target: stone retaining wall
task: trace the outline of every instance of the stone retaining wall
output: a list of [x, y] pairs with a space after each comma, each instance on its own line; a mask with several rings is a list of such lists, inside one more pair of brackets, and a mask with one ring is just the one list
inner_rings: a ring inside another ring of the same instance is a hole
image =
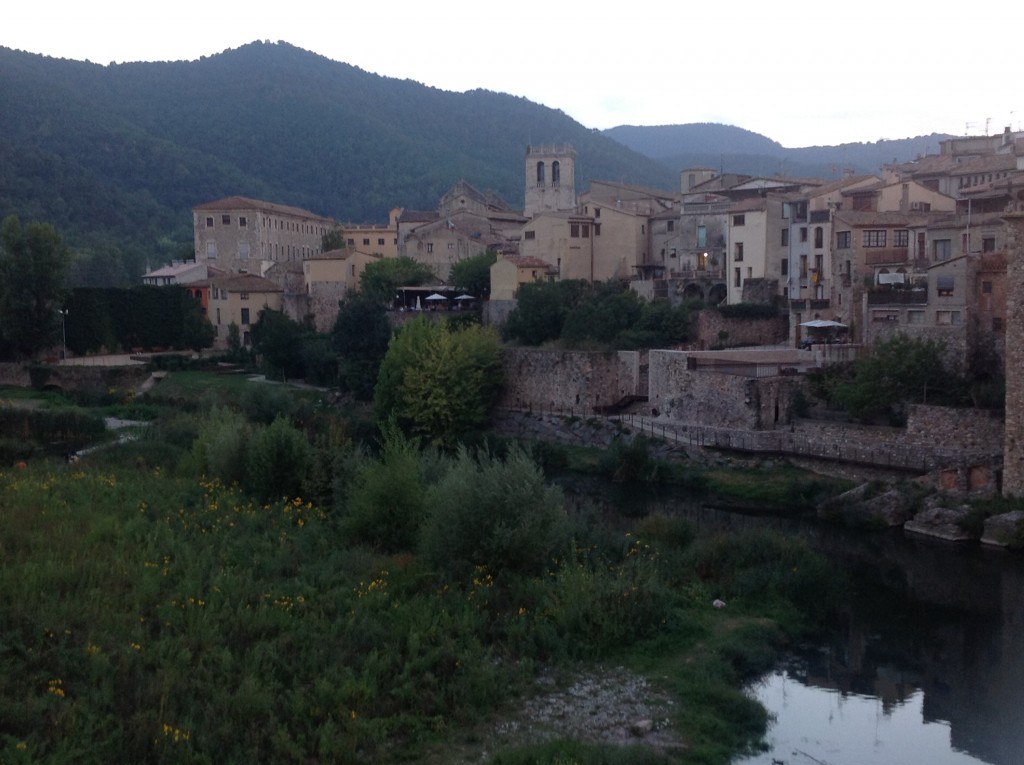
[[510, 348], [503, 351], [502, 358], [505, 386], [499, 406], [517, 409], [554, 409], [593, 412], [595, 407], [615, 404], [627, 396], [646, 395], [641, 389], [641, 357], [638, 351], [625, 351], [606, 353]]
[[700, 348], [726, 347], [760, 345], [773, 345], [787, 342], [789, 333], [788, 317], [779, 317], [766, 319], [726, 318], [716, 310], [701, 310], [698, 315], [697, 328], [697, 343]]

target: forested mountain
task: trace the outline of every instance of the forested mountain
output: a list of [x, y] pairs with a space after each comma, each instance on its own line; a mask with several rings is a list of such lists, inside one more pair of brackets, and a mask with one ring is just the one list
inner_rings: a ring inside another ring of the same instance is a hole
[[[524, 153], [527, 144], [572, 143], [577, 151], [576, 177], [579, 191], [595, 178], [670, 189], [677, 189], [679, 169], [696, 163], [746, 172], [810, 173], [791, 160], [779, 167], [776, 151], [791, 152], [764, 137], [727, 126], [674, 126], [667, 128], [617, 128], [605, 133], [586, 128], [561, 112], [517, 97], [486, 91], [446, 92], [411, 81], [381, 77], [283, 43], [254, 43], [195, 61], [101, 65], [51, 58], [0, 47], [0, 215], [53, 223], [78, 254], [74, 275], [79, 284], [117, 284], [135, 280], [144, 269], [191, 253], [191, 206], [235, 194], [297, 206], [344, 221], [384, 222], [391, 206], [434, 210], [440, 195], [459, 179], [498, 193], [514, 207], [522, 205]], [[807, 162], [851, 164], [852, 159], [815, 157]], [[679, 131], [689, 131], [693, 140], [679, 141]], [[886, 161], [900, 155], [887, 149]], [[730, 159], [738, 151], [749, 156]]]
[[570, 119], [561, 112], [515, 97], [481, 90], [460, 94], [375, 75], [283, 43], [256, 43], [191, 62], [138, 63], [104, 66], [0, 49], [0, 214], [53, 223], [84, 256], [77, 273], [81, 282], [108, 283], [134, 278], [145, 267], [191, 250], [191, 206], [235, 193], [301, 207], [345, 221], [384, 222], [391, 205], [433, 210], [442, 193], [462, 177], [482, 190], [494, 190], [515, 207], [522, 205], [524, 152], [527, 144], [571, 142], [578, 150], [577, 179], [582, 188], [594, 176], [665, 188], [676, 187], [676, 175], [667, 168]]
[[637, 152], [657, 160], [675, 172], [688, 167], [703, 166], [726, 172], [769, 175], [778, 174], [800, 177], [837, 178], [846, 167], [860, 174], [876, 173], [884, 163], [908, 161], [926, 153], [938, 153], [940, 140], [953, 137], [945, 134], [934, 134], [905, 139], [800, 148], [788, 148], [762, 135], [738, 127], [716, 124], [699, 123], [694, 124], [655, 126], [620, 126], [606, 130], [605, 134]]

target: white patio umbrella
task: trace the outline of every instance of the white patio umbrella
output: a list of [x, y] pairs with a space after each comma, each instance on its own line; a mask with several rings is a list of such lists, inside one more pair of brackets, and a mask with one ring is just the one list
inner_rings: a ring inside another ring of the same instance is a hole
[[459, 301], [470, 300], [476, 299], [474, 297], [468, 294], [462, 294], [455, 298], [455, 300]]
[[428, 301], [446, 300], [447, 298], [445, 296], [438, 293], [434, 293], [425, 298]]
[[839, 328], [845, 328], [847, 325], [831, 320], [823, 320], [818, 319], [800, 323], [800, 326], [815, 328], [826, 328], [830, 327]]

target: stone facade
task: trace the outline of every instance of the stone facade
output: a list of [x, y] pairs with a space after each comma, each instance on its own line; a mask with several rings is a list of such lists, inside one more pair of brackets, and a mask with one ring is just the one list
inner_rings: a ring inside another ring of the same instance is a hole
[[1008, 216], [1009, 223], [1007, 277], [1006, 340], [1006, 371], [1005, 428], [1003, 494], [1009, 496], [1024, 496], [1024, 376], [1015, 374], [1024, 368], [1024, 260], [1020, 249], [1024, 244], [1024, 214], [1016, 213]]
[[780, 344], [786, 341], [789, 331], [788, 319], [784, 316], [767, 319], [740, 319], [724, 317], [716, 310], [703, 310], [698, 313], [696, 344], [701, 348]]
[[527, 146], [525, 157], [525, 183], [524, 216], [529, 218], [546, 211], [572, 211], [576, 208], [575, 175], [575, 163], [576, 153], [572, 146], [567, 144], [562, 146]]
[[595, 406], [610, 406], [629, 396], [642, 395], [640, 352], [624, 351], [610, 353], [561, 351], [518, 348], [503, 351], [502, 362], [506, 388], [498, 405], [504, 408], [569, 411], [585, 414], [593, 412]]

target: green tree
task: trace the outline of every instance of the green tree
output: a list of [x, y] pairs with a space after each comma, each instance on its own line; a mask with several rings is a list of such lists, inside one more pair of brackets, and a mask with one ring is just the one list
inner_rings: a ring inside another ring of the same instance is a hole
[[484, 253], [457, 261], [451, 267], [449, 281], [453, 286], [477, 297], [482, 297], [490, 293], [490, 268], [497, 260], [497, 252], [488, 249]]
[[964, 390], [963, 379], [947, 370], [943, 362], [944, 344], [933, 340], [920, 340], [899, 334], [888, 340], [877, 343], [869, 354], [855, 362], [850, 376], [831, 380], [830, 387], [831, 398], [845, 408], [853, 418], [865, 421], [884, 415], [894, 422], [905, 420], [906, 404], [927, 401], [935, 403], [955, 403], [962, 400]]
[[312, 450], [303, 433], [293, 426], [286, 416], [280, 415], [268, 426], [257, 430], [248, 446], [245, 484], [247, 489], [263, 501], [298, 497], [311, 463]]
[[560, 338], [567, 315], [589, 291], [589, 285], [580, 279], [554, 282], [536, 282], [522, 285], [519, 289], [516, 308], [511, 312], [505, 326], [505, 335], [526, 345], [537, 345]]
[[327, 252], [344, 248], [346, 243], [343, 230], [339, 227], [336, 227], [323, 234], [321, 244], [321, 252]]
[[381, 366], [375, 394], [375, 406], [378, 418], [385, 421], [392, 416], [412, 433], [438, 445], [449, 445], [486, 422], [491, 407], [500, 389], [502, 379], [499, 340], [494, 331], [477, 325], [455, 330], [446, 323], [419, 318], [404, 327], [393, 338]]
[[276, 376], [281, 375], [292, 378], [303, 378], [305, 374], [305, 366], [303, 356], [303, 340], [307, 330], [300, 324], [279, 311], [265, 309], [260, 312], [258, 321], [252, 327], [252, 339], [254, 350], [262, 356], [269, 375]]
[[360, 399], [367, 400], [371, 399], [381, 363], [387, 351], [392, 332], [385, 308], [381, 302], [367, 297], [360, 292], [340, 300], [338, 314], [331, 334], [332, 346], [339, 356], [339, 381], [342, 387], [350, 391]]
[[202, 311], [199, 305], [186, 296], [185, 300], [182, 336], [182, 343], [193, 350], [198, 351], [211, 346], [216, 336], [216, 330]]
[[56, 230], [48, 224], [33, 223], [24, 228], [15, 216], [5, 218], [0, 231], [0, 354], [16, 357], [28, 357], [43, 351], [57, 341], [61, 318], [58, 312], [66, 293], [66, 276], [70, 261], [70, 255]]
[[612, 282], [597, 286], [567, 314], [562, 331], [562, 340], [567, 347], [611, 346], [618, 335], [631, 329], [640, 320], [643, 310], [643, 301], [626, 284]]
[[421, 285], [434, 277], [433, 271], [427, 266], [409, 257], [381, 259], [368, 264], [360, 277], [360, 286], [362, 294], [369, 299], [375, 300], [384, 304], [390, 304], [398, 287]]

